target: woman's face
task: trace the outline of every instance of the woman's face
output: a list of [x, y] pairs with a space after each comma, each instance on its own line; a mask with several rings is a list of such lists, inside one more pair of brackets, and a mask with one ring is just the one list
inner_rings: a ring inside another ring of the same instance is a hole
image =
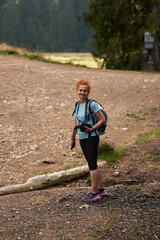
[[82, 100], [86, 100], [87, 99], [89, 94], [88, 89], [86, 85], [80, 85], [78, 91], [78, 95], [81, 101]]

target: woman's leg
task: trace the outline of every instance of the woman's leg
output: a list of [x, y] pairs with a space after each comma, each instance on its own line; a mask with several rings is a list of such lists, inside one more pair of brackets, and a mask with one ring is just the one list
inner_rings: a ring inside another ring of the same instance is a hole
[[91, 189], [93, 194], [97, 193], [99, 191], [97, 190], [102, 188], [101, 177], [99, 169], [97, 165], [97, 156], [98, 150], [99, 136], [95, 136], [97, 137], [92, 137], [88, 139], [80, 140], [80, 144], [85, 157], [88, 163], [88, 164], [90, 171], [91, 182], [92, 186]]
[[100, 172], [98, 167], [96, 170], [91, 170], [90, 173], [92, 186], [91, 189], [92, 189], [92, 193], [94, 193], [94, 194], [98, 192], [99, 191], [97, 190], [102, 188], [101, 177]]
[[102, 187], [101, 174], [99, 168], [98, 169], [98, 189], [101, 189]]

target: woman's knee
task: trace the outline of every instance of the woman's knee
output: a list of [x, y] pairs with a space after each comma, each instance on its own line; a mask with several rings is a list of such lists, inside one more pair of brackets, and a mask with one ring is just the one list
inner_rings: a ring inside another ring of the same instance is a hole
[[92, 164], [94, 163], [88, 163], [89, 169], [91, 171], [96, 170], [98, 168], [97, 163]]

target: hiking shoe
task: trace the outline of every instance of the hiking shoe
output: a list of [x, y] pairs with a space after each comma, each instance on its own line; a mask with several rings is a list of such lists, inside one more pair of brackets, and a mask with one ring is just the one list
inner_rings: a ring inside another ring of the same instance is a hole
[[98, 193], [100, 197], [107, 195], [106, 191], [103, 187], [102, 189], [98, 189]]
[[82, 201], [89, 201], [87, 202], [94, 201], [98, 201], [96, 200], [100, 199], [100, 197], [99, 193], [94, 194], [90, 192], [90, 194], [89, 192], [87, 196], [82, 198]]

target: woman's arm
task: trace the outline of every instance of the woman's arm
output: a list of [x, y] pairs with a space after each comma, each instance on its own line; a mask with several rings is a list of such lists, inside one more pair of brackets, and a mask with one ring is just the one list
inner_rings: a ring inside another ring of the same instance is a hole
[[74, 128], [77, 126], [76, 119], [75, 119], [72, 133], [71, 138], [71, 148], [72, 150], [75, 146], [75, 138], [77, 133], [77, 129]]
[[99, 111], [95, 113], [95, 115], [98, 120], [98, 122], [91, 128], [86, 127], [86, 131], [84, 132], [90, 132], [98, 128], [103, 124], [105, 123], [105, 119], [101, 111]]
[[75, 128], [77, 125], [76, 119], [75, 119], [72, 133], [71, 138], [71, 139], [75, 138], [76, 134], [77, 134], [77, 130], [75, 130]]

